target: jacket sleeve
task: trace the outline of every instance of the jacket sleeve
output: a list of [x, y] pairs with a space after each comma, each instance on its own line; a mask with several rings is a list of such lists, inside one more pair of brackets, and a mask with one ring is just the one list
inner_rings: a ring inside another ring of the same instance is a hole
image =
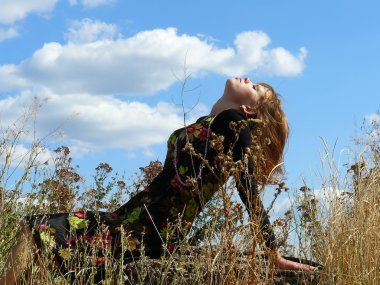
[[[241, 171], [236, 179], [236, 186], [240, 197], [246, 208], [251, 219], [255, 217], [259, 223], [259, 226], [264, 238], [266, 246], [272, 249], [276, 247], [276, 239], [270, 223], [269, 217], [257, 192], [257, 183], [254, 177], [254, 164], [252, 158], [248, 158], [248, 165]], [[230, 127], [230, 122], [238, 123], [246, 118], [237, 110], [230, 109], [222, 112], [215, 118], [213, 125], [213, 131], [224, 136], [224, 148], [226, 152], [233, 144], [233, 158], [234, 162], [241, 160], [243, 163], [244, 157], [245, 149], [251, 147], [252, 142], [251, 129], [248, 125], [240, 130], [237, 137], [234, 132]]]

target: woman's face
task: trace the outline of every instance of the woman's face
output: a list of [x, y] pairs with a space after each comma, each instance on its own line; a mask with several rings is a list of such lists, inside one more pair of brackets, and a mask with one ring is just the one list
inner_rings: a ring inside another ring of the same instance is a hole
[[262, 85], [255, 83], [251, 82], [250, 78], [241, 78], [235, 77], [237, 78], [231, 78], [227, 80], [224, 93], [224, 97], [230, 101], [237, 104], [239, 106], [244, 105], [248, 106], [253, 107], [257, 106], [258, 102], [262, 99], [268, 96], [272, 93], [268, 88]]

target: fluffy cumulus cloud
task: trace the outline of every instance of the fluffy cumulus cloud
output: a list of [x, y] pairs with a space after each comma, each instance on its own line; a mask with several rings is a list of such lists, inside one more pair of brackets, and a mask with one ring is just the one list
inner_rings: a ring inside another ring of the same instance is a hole
[[294, 54], [282, 47], [270, 47], [270, 37], [262, 31], [249, 31], [238, 34], [234, 42], [234, 47], [221, 48], [201, 37], [178, 33], [175, 28], [147, 30], [126, 38], [121, 37], [115, 26], [97, 21], [91, 21], [86, 19], [81, 22], [74, 22], [66, 34], [68, 41], [64, 44], [53, 42], [47, 43], [39, 49], [29, 58], [16, 65], [0, 66], [0, 73], [1, 77], [0, 90], [23, 88], [27, 85], [31, 87], [43, 87], [60, 94], [66, 93], [115, 94], [153, 94], [158, 91], [166, 89], [176, 81], [174, 74], [182, 74], [185, 58], [188, 70], [196, 76], [207, 73], [215, 73], [227, 76], [240, 76], [252, 72], [280, 76], [295, 76], [301, 74], [304, 68], [304, 62], [307, 50], [300, 48], [298, 54]]
[[[9, 126], [15, 121], [24, 108], [31, 104], [32, 97], [47, 98], [43, 103], [36, 122], [38, 137], [44, 136], [59, 126], [63, 133], [62, 138], [75, 154], [84, 154], [90, 151], [103, 148], [121, 148], [133, 155], [135, 149], [139, 147], [146, 156], [152, 155], [150, 146], [165, 142], [169, 134], [175, 129], [181, 127], [182, 117], [174, 105], [161, 102], [154, 106], [139, 102], [118, 99], [115, 95], [151, 95], [161, 90], [165, 90], [177, 81], [175, 75], [182, 74], [185, 60], [187, 69], [196, 76], [202, 76], [208, 73], [220, 74], [226, 76], [238, 76], [253, 72], [281, 76], [294, 76], [303, 73], [306, 50], [302, 47], [296, 55], [282, 47], [271, 47], [269, 36], [262, 31], [246, 31], [237, 35], [232, 47], [223, 48], [203, 36], [180, 34], [175, 28], [147, 30], [128, 37], [122, 37], [116, 25], [85, 19], [81, 21], [73, 21], [65, 34], [67, 43], [49, 42], [37, 50], [29, 57], [17, 64], [0, 65], [0, 92], [12, 92], [19, 95], [0, 99], [0, 125]], [[36, 1], [30, 0], [30, 5], [24, 5], [24, 16], [8, 18], [7, 23], [20, 19], [30, 12], [49, 12], [57, 1], [44, 0], [39, 2], [44, 3], [44, 8], [37, 9]], [[197, 114], [189, 115], [189, 121], [207, 112], [207, 106], [199, 105]], [[26, 145], [33, 139], [27, 136], [24, 141]], [[5, 22], [5, 17], [0, 11], [0, 21]], [[88, 3], [71, 0], [71, 4]], [[95, 5], [106, 1], [91, 1]], [[11, 7], [11, 2], [4, 2]], [[10, 31], [8, 37], [13, 36]]]
[[[104, 148], [119, 148], [129, 150], [139, 148], [145, 151], [149, 155], [149, 147], [155, 144], [164, 143], [173, 130], [181, 127], [181, 117], [177, 109], [171, 104], [160, 102], [155, 107], [139, 102], [127, 102], [107, 96], [95, 96], [87, 94], [73, 94], [62, 96], [46, 91], [41, 90], [34, 92], [24, 92], [16, 97], [10, 97], [0, 101], [0, 125], [9, 126], [18, 119], [19, 114], [25, 110], [25, 106], [31, 106], [36, 93], [40, 97], [41, 107], [35, 120], [31, 120], [37, 127], [37, 137], [43, 137], [59, 127], [58, 132], [63, 131], [59, 139], [68, 143], [76, 154], [83, 154], [93, 150]], [[31, 141], [32, 137], [24, 138], [24, 141]]]
[[32, 13], [49, 13], [54, 7], [58, 0], [16, 0], [18, 1], [12, 0], [0, 0], [0, 24], [12, 24], [15, 22], [23, 19]]

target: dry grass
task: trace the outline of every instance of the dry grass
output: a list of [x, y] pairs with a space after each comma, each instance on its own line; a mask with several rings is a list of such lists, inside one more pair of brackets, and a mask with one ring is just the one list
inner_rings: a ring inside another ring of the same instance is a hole
[[[96, 256], [91, 256], [91, 252], [97, 252], [97, 248], [88, 247], [83, 251], [72, 251], [67, 261], [68, 274], [64, 274], [51, 264], [52, 257], [48, 247], [36, 258], [35, 249], [30, 246], [28, 254], [30, 262], [23, 274], [23, 284], [96, 284], [97, 274], [102, 273], [104, 284], [150, 284], [274, 284], [275, 270], [271, 264], [271, 260], [263, 258], [263, 240], [258, 231], [257, 220], [248, 221], [244, 216], [243, 206], [232, 198], [234, 183], [226, 183], [209, 203], [195, 222], [188, 237], [175, 252], [155, 261], [154, 267], [144, 257], [126, 265], [123, 258], [113, 259], [111, 252], [103, 252], [107, 258], [103, 269], [96, 265]], [[274, 223], [280, 238], [281, 251], [288, 255], [292, 253], [324, 264], [321, 284], [380, 284], [380, 237], [378, 230], [380, 223], [380, 172], [378, 151], [380, 140], [375, 134], [379, 132], [378, 125], [373, 125], [366, 155], [361, 155], [356, 166], [348, 167], [351, 171], [342, 179], [340, 172], [334, 172], [333, 162], [329, 162], [331, 171], [322, 183], [325, 188], [339, 189], [341, 185], [336, 182], [351, 178], [345, 186], [347, 194], [338, 196], [325, 206], [330, 210], [322, 215], [315, 193], [304, 184], [301, 188], [301, 197], [288, 212]], [[113, 174], [110, 165], [103, 163], [97, 167], [93, 187], [86, 186], [85, 179], [77, 173], [77, 169], [72, 167], [69, 149], [63, 147], [58, 149], [54, 167], [37, 163], [35, 158], [41, 148], [41, 141], [32, 145], [22, 171], [13, 172], [12, 158], [24, 124], [7, 130], [1, 135], [0, 154], [2, 160], [0, 182], [0, 273], [11, 248], [15, 244], [20, 221], [25, 214], [70, 211], [77, 209], [87, 209], [95, 211], [101, 209], [115, 209], [120, 199], [144, 188], [162, 168], [159, 162], [154, 162], [142, 169], [140, 174], [133, 178], [131, 183]], [[294, 234], [299, 237], [300, 247], [296, 253], [287, 242], [291, 229], [298, 231]], [[32, 193], [29, 198], [40, 203], [17, 206], [18, 198], [25, 194], [24, 188]], [[288, 189], [281, 182], [276, 188], [274, 199]], [[128, 238], [125, 232], [123, 252], [129, 251]], [[48, 201], [49, 208], [40, 207], [42, 201]], [[13, 180], [15, 173], [21, 173]], [[368, 137], [363, 142], [368, 145]], [[242, 166], [236, 165], [237, 170]]]
[[380, 188], [379, 190], [380, 174], [378, 170], [370, 173], [364, 178], [358, 179], [355, 192], [350, 195], [350, 205], [348, 205], [340, 199], [333, 202], [331, 209], [331, 218], [328, 229], [326, 228], [326, 234], [324, 242], [324, 263], [326, 267], [326, 277], [335, 280], [335, 284], [380, 284], [380, 237], [378, 229], [380, 225]]

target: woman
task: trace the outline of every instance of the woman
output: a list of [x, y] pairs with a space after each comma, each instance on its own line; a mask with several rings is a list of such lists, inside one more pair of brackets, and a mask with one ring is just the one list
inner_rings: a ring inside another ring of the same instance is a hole
[[[163, 169], [147, 188], [131, 198], [128, 202], [112, 213], [101, 213], [97, 216], [90, 212], [69, 213], [30, 217], [26, 227], [20, 235], [25, 236], [34, 231], [34, 241], [38, 244], [49, 244], [58, 263], [63, 264], [72, 247], [80, 241], [90, 245], [101, 240], [101, 249], [109, 248], [117, 258], [121, 252], [120, 231], [128, 233], [127, 244], [131, 259], [137, 256], [141, 253], [140, 246], [144, 245], [145, 254], [153, 258], [158, 258], [168, 252], [172, 252], [180, 240], [186, 236], [192, 223], [205, 204], [226, 181], [230, 173], [231, 164], [245, 161], [248, 165], [241, 170], [236, 178], [238, 192], [250, 215], [258, 219], [265, 245], [273, 251], [275, 258], [275, 265], [282, 269], [305, 270], [314, 270], [314, 267], [283, 259], [278, 251], [274, 234], [270, 226], [269, 219], [257, 194], [257, 184], [266, 184], [282, 170], [281, 165], [284, 149], [288, 136], [288, 124], [279, 100], [272, 87], [264, 83], [254, 84], [247, 78], [229, 78], [222, 96], [213, 107], [209, 115], [199, 118], [195, 123], [173, 132], [168, 141], [168, 150]], [[21, 238], [11, 255], [16, 256], [22, 253], [26, 242]], [[6, 277], [10, 281], [17, 276], [18, 272], [14, 267]], [[99, 236], [99, 225], [106, 226], [106, 231]], [[246, 123], [249, 118], [257, 119], [255, 124]], [[104, 262], [104, 256], [99, 252], [99, 263]], [[13, 261], [9, 261], [11, 269]], [[226, 155], [230, 154], [230, 161]]]

